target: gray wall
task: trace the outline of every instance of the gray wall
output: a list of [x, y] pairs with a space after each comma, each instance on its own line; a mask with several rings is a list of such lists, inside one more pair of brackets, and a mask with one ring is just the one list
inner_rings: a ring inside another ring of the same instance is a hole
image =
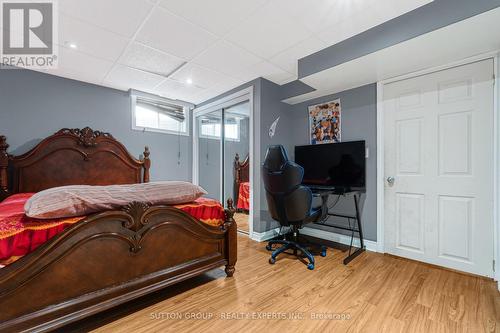
[[[297, 135], [295, 126], [302, 126], [295, 121], [291, 114], [292, 106], [285, 103], [281, 102], [282, 91], [281, 86], [275, 84], [267, 80], [263, 79], [261, 89], [260, 131], [260, 159], [261, 165], [264, 160], [267, 149], [270, 145], [282, 144], [289, 151], [293, 148], [294, 136]], [[260, 165], [256, 171], [259, 177], [260, 191], [260, 219], [259, 223], [254, 224], [254, 231], [259, 232], [263, 232], [280, 226], [277, 222], [273, 220], [268, 212], [264, 186], [262, 181]], [[279, 116], [280, 118], [274, 137], [270, 138], [268, 133], [271, 125]]]
[[[131, 129], [131, 105], [128, 93], [95, 85], [89, 84], [32, 71], [18, 69], [0, 70], [0, 134], [7, 136], [10, 147], [9, 151], [13, 154], [21, 154], [33, 147], [42, 139], [65, 127], [78, 128], [89, 126], [93, 129], [107, 131], [124, 144], [135, 157], [139, 157], [146, 145], [150, 147], [152, 164], [151, 171], [152, 180], [191, 180], [192, 164], [192, 142], [189, 136], [179, 136], [167, 134], [135, 131]], [[179, 147], [181, 152], [180, 161], [178, 157]]]
[[[288, 143], [290, 157], [293, 158], [293, 146], [309, 144], [308, 111], [308, 106], [330, 101], [340, 97], [342, 109], [342, 141], [365, 140], [369, 153], [366, 166], [367, 186], [366, 194], [362, 196], [361, 204], [364, 238], [375, 241], [377, 236], [376, 215], [376, 130], [376, 112], [377, 98], [376, 83], [311, 100], [291, 106], [289, 110], [291, 125], [294, 134]], [[341, 199], [333, 211], [340, 213], [354, 213], [353, 199], [349, 196]], [[341, 219], [335, 219], [331, 218], [328, 222], [342, 225], [345, 221]], [[327, 230], [332, 230], [315, 225], [311, 227]], [[339, 234], [342, 231], [336, 230]]]

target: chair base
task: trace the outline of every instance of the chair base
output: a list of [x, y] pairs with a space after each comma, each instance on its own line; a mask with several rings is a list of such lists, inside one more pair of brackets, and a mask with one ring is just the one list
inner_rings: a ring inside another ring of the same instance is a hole
[[[296, 241], [291, 241], [283, 239], [281, 240], [270, 240], [266, 246], [267, 251], [273, 251], [269, 261], [270, 264], [274, 264], [278, 255], [292, 248], [294, 256], [298, 256], [298, 251], [300, 251], [302, 256], [309, 260], [309, 262], [306, 267], [310, 270], [314, 270], [315, 266], [315, 260], [313, 254], [307, 249], [305, 245], [301, 244]], [[321, 246], [320, 256], [325, 257], [326, 255], [326, 246]], [[276, 244], [282, 245], [282, 246], [274, 250], [272, 246]], [[298, 237], [298, 233], [294, 237], [296, 240]]]

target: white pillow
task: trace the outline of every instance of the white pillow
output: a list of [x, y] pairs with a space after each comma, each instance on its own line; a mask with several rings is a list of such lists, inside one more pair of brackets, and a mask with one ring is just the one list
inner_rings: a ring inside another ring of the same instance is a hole
[[203, 188], [187, 182], [179, 181], [162, 181], [146, 183], [125, 185], [98, 186], [80, 185], [58, 187], [45, 190], [37, 193], [30, 198], [26, 203], [24, 208], [27, 216], [40, 219], [46, 219], [81, 216], [100, 211], [117, 209], [132, 202], [141, 202], [153, 205], [173, 205], [191, 202], [207, 193]]

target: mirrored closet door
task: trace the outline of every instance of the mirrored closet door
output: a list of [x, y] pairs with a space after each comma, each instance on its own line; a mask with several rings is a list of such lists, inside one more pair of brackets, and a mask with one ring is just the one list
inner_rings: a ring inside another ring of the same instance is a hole
[[221, 144], [222, 110], [217, 110], [212, 112], [196, 117], [196, 121], [198, 132], [198, 184], [208, 192], [208, 197], [222, 201], [222, 153]]
[[248, 225], [250, 205], [250, 184], [249, 173], [250, 169], [249, 158], [250, 136], [250, 113], [249, 111], [250, 103], [246, 100], [245, 102], [232, 106], [224, 110], [224, 171], [223, 175], [224, 179], [224, 199], [231, 197], [235, 202], [237, 210], [236, 217], [238, 228], [241, 232], [249, 234], [249, 225]]
[[239, 232], [250, 234], [249, 220], [251, 200], [250, 171], [251, 165], [250, 161], [251, 113], [251, 104], [249, 100], [236, 100], [221, 106], [205, 110], [195, 110], [194, 117], [194, 162], [195, 164], [193, 179], [208, 192], [207, 196], [220, 201], [227, 207], [227, 199], [232, 198], [237, 212], [235, 216]]

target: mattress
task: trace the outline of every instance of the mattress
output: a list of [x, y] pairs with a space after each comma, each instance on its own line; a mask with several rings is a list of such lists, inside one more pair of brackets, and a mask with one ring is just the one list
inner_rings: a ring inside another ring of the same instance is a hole
[[[34, 193], [22, 193], [13, 195], [0, 203], [0, 267], [11, 263], [23, 256], [31, 252], [54, 236], [62, 232], [67, 228], [85, 218], [85, 216], [66, 218], [62, 219], [40, 220], [27, 217], [24, 213], [24, 206], [26, 202]], [[224, 210], [221, 204], [216, 200], [205, 198], [200, 198], [195, 201], [190, 203], [172, 206], [182, 210], [201, 222], [213, 226], [221, 226], [224, 222]]]
[[241, 182], [239, 186], [238, 200], [237, 204], [237, 208], [240, 209], [247, 210], [247, 212], [250, 208], [250, 183], [248, 182]]

